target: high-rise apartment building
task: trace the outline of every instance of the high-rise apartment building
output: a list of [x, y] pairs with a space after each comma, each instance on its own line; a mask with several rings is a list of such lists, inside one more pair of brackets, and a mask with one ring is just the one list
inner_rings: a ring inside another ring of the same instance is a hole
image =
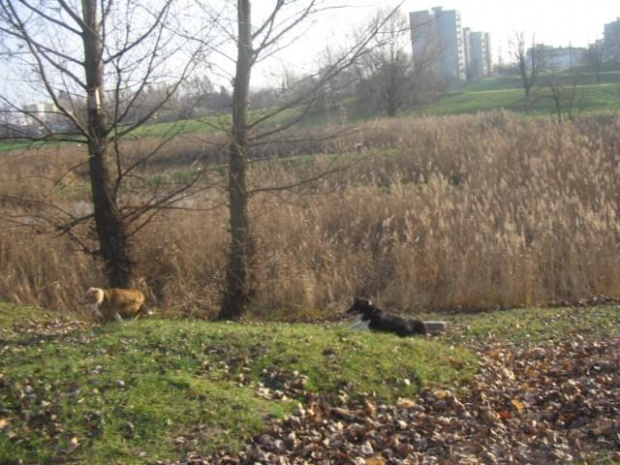
[[465, 28], [463, 32], [465, 47], [465, 52], [467, 79], [479, 79], [490, 76], [492, 71], [492, 62], [490, 38], [490, 34], [483, 32], [472, 32], [469, 28]]
[[28, 104], [24, 106], [24, 112], [28, 112], [27, 113], [33, 121], [45, 123], [49, 122], [54, 119], [57, 115], [57, 108], [53, 103], [49, 102], [47, 103], [40, 103]]
[[410, 12], [410, 20], [412, 39], [413, 62], [415, 68], [417, 60], [429, 60], [428, 56], [421, 56], [432, 52], [437, 72], [445, 78], [453, 80], [466, 80], [466, 69], [465, 50], [460, 12], [453, 10], [443, 10], [440, 6], [427, 11]]
[[411, 34], [412, 50], [414, 58], [414, 67], [416, 56], [420, 59], [422, 55], [435, 54], [438, 40], [434, 19], [434, 15], [428, 11], [420, 11], [418, 12], [413, 12], [409, 14]]
[[603, 50], [605, 59], [611, 61], [620, 61], [620, 17], [614, 21], [604, 25], [604, 32], [603, 43], [604, 47]]

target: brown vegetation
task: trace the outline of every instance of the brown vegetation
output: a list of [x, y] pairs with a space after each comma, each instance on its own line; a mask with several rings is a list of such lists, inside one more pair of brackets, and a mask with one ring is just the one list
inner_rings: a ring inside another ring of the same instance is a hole
[[[474, 309], [569, 302], [600, 295], [620, 297], [619, 223], [620, 191], [619, 185], [620, 118], [600, 118], [560, 124], [545, 120], [520, 121], [504, 113], [487, 115], [373, 122], [356, 134], [325, 142], [325, 151], [364, 142], [366, 154], [349, 169], [293, 191], [256, 193], [250, 209], [257, 239], [255, 273], [258, 281], [252, 311], [254, 316], [302, 318], [341, 312], [353, 295], [370, 293], [383, 305], [410, 311], [463, 308]], [[160, 214], [134, 236], [138, 273], [151, 304], [177, 314], [215, 315], [225, 276], [228, 221], [223, 192], [214, 187], [177, 208]], [[0, 298], [65, 310], [78, 310], [76, 303], [84, 289], [103, 282], [102, 269], [63, 235], [46, 233], [33, 218], [32, 227], [14, 227], [9, 216], [27, 212], [23, 205], [5, 199], [0, 212]], [[43, 158], [31, 153], [28, 165], [23, 158], [3, 153], [0, 192], [6, 193], [18, 185], [22, 196], [31, 190], [64, 209], [88, 207], [88, 192], [58, 188], [40, 181], [24, 181], [27, 176], [51, 170], [49, 160], [69, 168], [80, 158], [63, 153]], [[250, 184], [293, 183], [329, 166], [334, 156], [320, 155], [251, 164]], [[167, 152], [172, 160], [184, 153], [178, 141]], [[349, 160], [360, 156], [352, 152], [341, 157]], [[79, 185], [79, 175], [70, 180]]]

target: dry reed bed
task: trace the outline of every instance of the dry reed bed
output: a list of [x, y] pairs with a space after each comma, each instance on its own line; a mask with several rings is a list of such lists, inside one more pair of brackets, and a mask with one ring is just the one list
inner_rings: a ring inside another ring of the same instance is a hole
[[[311, 185], [287, 192], [256, 194], [250, 204], [257, 244], [254, 315], [262, 317], [309, 318], [339, 312], [354, 294], [369, 293], [383, 304], [412, 312], [443, 309], [476, 309], [570, 302], [599, 295], [620, 298], [619, 221], [620, 193], [618, 159], [620, 155], [620, 118], [559, 124], [551, 121], [520, 121], [504, 113], [477, 116], [376, 121], [337, 143], [352, 148], [359, 139], [368, 147], [364, 155], [347, 155], [348, 162], [357, 158], [355, 165]], [[228, 237], [226, 210], [219, 208], [207, 211], [183, 210], [166, 212], [142, 231], [133, 244], [138, 263], [138, 274], [153, 303], [171, 313], [214, 316], [223, 280]], [[76, 299], [85, 287], [103, 282], [98, 264], [63, 237], [32, 233], [4, 222], [0, 231], [0, 296], [9, 300], [74, 311]], [[332, 156], [320, 155], [309, 159], [253, 164], [251, 177], [256, 186], [293, 182], [331, 166]], [[194, 207], [211, 207], [216, 193], [194, 201]]]

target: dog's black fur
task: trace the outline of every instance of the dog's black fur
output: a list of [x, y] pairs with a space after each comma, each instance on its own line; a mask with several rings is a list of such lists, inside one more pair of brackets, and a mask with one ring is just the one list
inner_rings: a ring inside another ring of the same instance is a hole
[[371, 299], [359, 298], [355, 298], [353, 305], [347, 310], [346, 314], [354, 314], [361, 315], [363, 321], [369, 321], [368, 329], [375, 331], [381, 331], [394, 333], [401, 337], [415, 335], [423, 335], [427, 334], [427, 329], [423, 321], [412, 319], [408, 319], [395, 315], [389, 314], [372, 304]]

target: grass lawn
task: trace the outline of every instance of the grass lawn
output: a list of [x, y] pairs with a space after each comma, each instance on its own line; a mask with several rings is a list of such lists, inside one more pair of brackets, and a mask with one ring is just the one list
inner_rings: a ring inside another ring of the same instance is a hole
[[518, 345], [528, 344], [545, 345], [553, 345], [560, 341], [565, 341], [577, 336], [581, 337], [606, 338], [620, 335], [620, 308], [616, 306], [600, 306], [602, 307], [516, 309], [472, 314], [457, 314], [450, 316], [432, 316], [446, 319], [451, 323], [443, 339], [458, 345], [468, 345], [491, 340]]
[[[460, 91], [451, 92], [437, 101], [419, 108], [415, 113], [430, 115], [450, 115], [492, 110], [501, 108], [518, 113], [525, 113], [525, 103], [523, 90], [519, 88], [513, 88], [486, 90], [471, 89], [468, 87]], [[583, 113], [620, 111], [620, 84], [602, 84], [577, 86], [573, 108], [574, 117]], [[555, 115], [556, 109], [548, 88], [535, 88], [531, 101], [530, 114], [535, 115]]]
[[0, 153], [5, 152], [16, 150], [35, 150], [43, 147], [47, 147], [55, 145], [60, 145], [60, 142], [50, 141], [44, 141], [40, 142], [27, 140], [23, 139], [18, 139], [16, 140], [10, 140], [0, 141]]

